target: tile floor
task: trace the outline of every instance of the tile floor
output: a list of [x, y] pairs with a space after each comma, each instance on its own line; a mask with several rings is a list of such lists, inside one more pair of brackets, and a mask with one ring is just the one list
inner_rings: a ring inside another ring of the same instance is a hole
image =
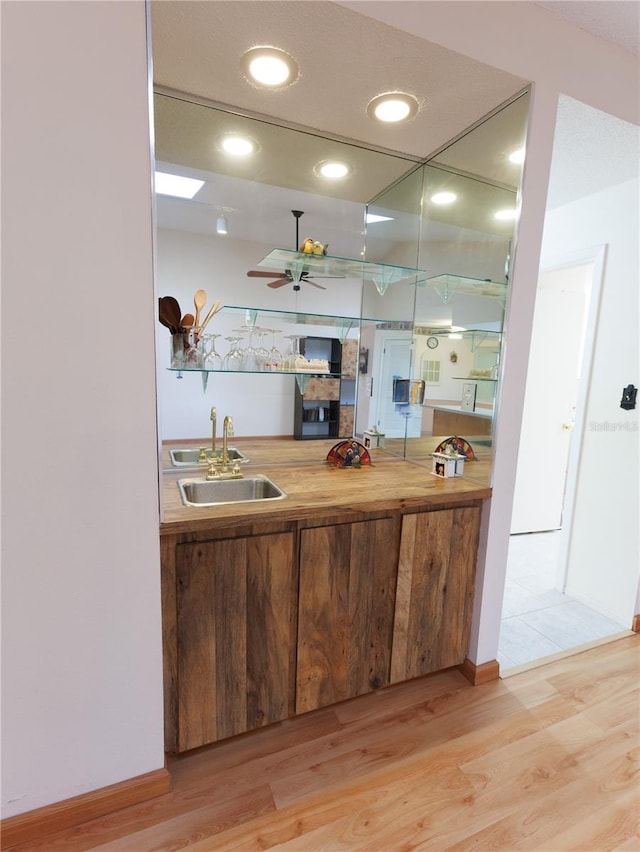
[[532, 534], [512, 535], [510, 541], [498, 657], [503, 675], [511, 668], [612, 635], [629, 629], [555, 589], [556, 567], [560, 537], [559, 531]]

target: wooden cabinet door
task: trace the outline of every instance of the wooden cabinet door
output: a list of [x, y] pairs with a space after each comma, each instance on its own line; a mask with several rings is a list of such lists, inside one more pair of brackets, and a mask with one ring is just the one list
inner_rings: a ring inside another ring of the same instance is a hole
[[296, 688], [296, 712], [301, 713], [371, 691], [388, 684], [398, 553], [399, 525], [394, 519], [376, 520], [302, 530], [300, 544], [300, 572]]
[[401, 539], [391, 672], [391, 682], [395, 683], [459, 664], [464, 661], [469, 640], [480, 518], [480, 507], [464, 507], [403, 516]]
[[294, 603], [294, 542], [292, 532], [207, 542], [180, 544], [177, 548], [178, 734], [178, 750], [183, 751], [287, 718], [291, 686]]

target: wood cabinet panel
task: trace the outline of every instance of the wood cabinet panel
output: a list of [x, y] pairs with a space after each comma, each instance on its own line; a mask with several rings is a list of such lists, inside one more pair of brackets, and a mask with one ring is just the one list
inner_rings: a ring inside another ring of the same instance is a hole
[[351, 438], [354, 434], [354, 414], [355, 408], [351, 405], [341, 405], [339, 411], [339, 417], [338, 436], [344, 438]]
[[419, 676], [464, 662], [469, 638], [480, 520], [480, 507], [465, 507], [403, 516], [398, 572], [397, 605], [392, 648], [391, 679], [393, 683]]
[[178, 750], [183, 751], [283, 719], [288, 716], [292, 657], [291, 626], [293, 606], [294, 542], [291, 532], [177, 545], [177, 634]]
[[296, 693], [296, 712], [301, 713], [377, 689], [389, 682], [391, 642], [395, 596], [399, 526], [393, 518], [301, 530]]

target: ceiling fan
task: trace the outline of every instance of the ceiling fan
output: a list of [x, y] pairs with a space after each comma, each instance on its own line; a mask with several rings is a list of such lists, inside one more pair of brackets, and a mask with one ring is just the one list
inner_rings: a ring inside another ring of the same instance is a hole
[[[314, 278], [336, 278], [344, 276], [326, 275], [312, 275], [312, 273], [305, 269], [300, 272], [295, 270], [285, 269], [285, 271], [274, 280], [267, 283], [267, 286], [275, 289], [283, 286], [292, 283], [294, 291], [300, 291], [300, 283], [307, 283], [319, 289], [327, 289], [322, 285], [315, 282]], [[256, 277], [273, 278], [277, 273], [261, 270], [251, 270], [247, 272], [247, 277]], [[297, 251], [299, 246], [299, 221], [304, 211], [295, 210], [291, 211], [295, 218], [296, 226], [295, 251]]]

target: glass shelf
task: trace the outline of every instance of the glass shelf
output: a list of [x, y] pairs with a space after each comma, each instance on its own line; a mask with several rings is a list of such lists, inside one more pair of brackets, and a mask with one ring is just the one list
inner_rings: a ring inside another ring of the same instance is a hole
[[275, 248], [257, 263], [258, 267], [274, 270], [281, 273], [285, 270], [290, 273], [294, 282], [299, 282], [304, 274], [331, 276], [373, 281], [379, 293], [383, 295], [390, 284], [402, 281], [419, 286], [432, 286], [446, 304], [455, 293], [495, 298], [505, 302], [508, 284], [490, 280], [447, 274], [431, 276], [423, 269], [327, 255], [315, 255], [282, 248]]
[[330, 276], [372, 280], [381, 296], [390, 284], [407, 279], [413, 279], [412, 283], [417, 283], [418, 279], [425, 279], [429, 273], [421, 269], [327, 255], [315, 255], [287, 249], [275, 248], [257, 264], [259, 267], [289, 272], [294, 282], [299, 282], [304, 274]]
[[[180, 373], [198, 373], [221, 374], [252, 375], [268, 376], [269, 375], [279, 376], [292, 375], [298, 377], [302, 377], [329, 379], [339, 379], [343, 377], [343, 374], [337, 373], [307, 371], [279, 370], [247, 370], [207, 369], [203, 367], [168, 367], [167, 369], [173, 372]], [[345, 379], [354, 377], [345, 375]]]
[[450, 328], [439, 328], [420, 326], [414, 326], [414, 336], [425, 336], [448, 337], [451, 335], [456, 335], [454, 339], [478, 337], [484, 338], [489, 337], [501, 338], [502, 332], [493, 330], [466, 328], [463, 330], [453, 330]]
[[479, 279], [449, 274], [443, 274], [438, 276], [422, 278], [417, 283], [422, 286], [432, 285], [444, 303], [448, 303], [453, 295], [458, 294], [469, 295], [494, 298], [505, 304], [508, 284], [493, 281], [489, 279]]
[[306, 371], [276, 370], [243, 370], [207, 369], [200, 367], [169, 367], [168, 370], [177, 374], [176, 379], [182, 379], [184, 373], [193, 373], [200, 374], [202, 379], [203, 393], [207, 390], [209, 376], [214, 374], [274, 376], [294, 376], [301, 394], [304, 394], [311, 379], [341, 379], [343, 374]]
[[479, 329], [466, 329], [463, 331], [453, 331], [450, 329], [437, 329], [421, 327], [417, 327], [414, 331], [414, 337], [421, 337], [428, 336], [449, 338], [452, 340], [460, 339], [470, 341], [470, 346], [472, 353], [487, 340], [494, 341], [499, 344], [501, 338], [502, 332]]
[[456, 380], [468, 381], [479, 382], [492, 382], [494, 383], [498, 381], [497, 379], [493, 378], [474, 376], [460, 377], [454, 376], [453, 379]]
[[225, 305], [221, 312], [232, 315], [237, 315], [244, 325], [250, 328], [257, 327], [259, 316], [270, 320], [278, 320], [283, 323], [290, 324], [333, 327], [339, 330], [342, 341], [351, 330], [358, 327], [360, 323], [360, 316], [348, 316], [265, 309], [250, 308], [239, 306]]

